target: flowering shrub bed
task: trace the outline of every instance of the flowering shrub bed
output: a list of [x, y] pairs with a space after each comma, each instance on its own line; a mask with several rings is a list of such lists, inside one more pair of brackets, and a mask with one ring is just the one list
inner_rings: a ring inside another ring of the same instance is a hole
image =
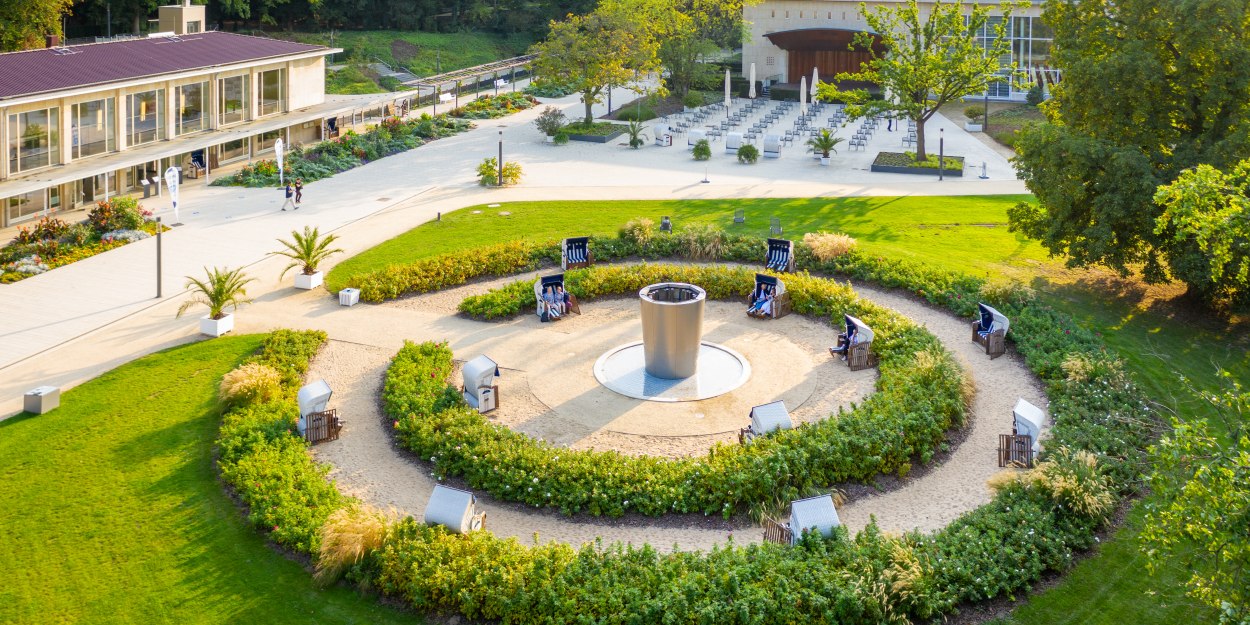
[[[319, 143], [308, 149], [296, 148], [289, 150], [284, 158], [284, 174], [287, 181], [302, 178], [306, 184], [381, 158], [416, 148], [429, 141], [458, 134], [472, 128], [471, 122], [440, 115], [434, 117], [424, 114], [420, 117], [406, 120], [394, 117], [385, 119], [362, 134], [347, 130], [338, 137]], [[280, 184], [276, 160], [266, 159], [252, 164], [230, 175], [217, 178], [211, 184], [216, 186], [275, 187]]]
[[240, 366], [240, 370], [262, 365], [276, 371], [280, 377], [280, 393], [233, 397], [225, 415], [217, 442], [222, 477], [248, 508], [249, 520], [278, 544], [303, 554], [316, 554], [320, 546], [320, 529], [331, 513], [350, 502], [327, 478], [328, 467], [316, 464], [307, 453], [307, 443], [293, 431], [299, 413], [295, 397], [310, 360], [327, 338], [323, 332], [277, 330], [266, 339], [259, 354]]
[[57, 218], [45, 217], [30, 227], [19, 227], [17, 236], [0, 249], [0, 283], [12, 283], [153, 235], [156, 230], [156, 223], [150, 220], [152, 213], [142, 208], [134, 198], [117, 197], [110, 200], [98, 202], [84, 222], [71, 224]]
[[[834, 541], [805, 537], [796, 548], [769, 544], [741, 547], [730, 544], [707, 553], [658, 553], [654, 549], [595, 544], [576, 549], [558, 543], [531, 547], [481, 531], [463, 537], [407, 519], [391, 525], [382, 544], [349, 573], [349, 579], [427, 610], [507, 623], [816, 623], [869, 624], [923, 621], [951, 613], [957, 605], [1025, 591], [1047, 571], [1064, 571], [1078, 551], [1089, 548], [1115, 497], [1132, 489], [1152, 417], [1140, 393], [1115, 359], [1104, 352], [1099, 340], [1021, 290], [998, 288], [975, 278], [853, 252], [819, 264], [803, 246], [796, 246], [800, 265], [812, 271], [833, 272], [901, 288], [962, 315], [971, 315], [977, 299], [988, 297], [1013, 319], [1012, 339], [1030, 366], [1047, 384], [1054, 425], [1042, 466], [1025, 476], [996, 483], [993, 500], [934, 533], [885, 537], [872, 524], [852, 539], [842, 531]], [[400, 410], [445, 417], [446, 437], [459, 436], [458, 427], [475, 428], [472, 417], [443, 382], [452, 369], [445, 344], [406, 345], [393, 365], [386, 392]], [[294, 408], [269, 405], [273, 414], [230, 420], [240, 431], [221, 437], [223, 458], [233, 449], [289, 434]], [[273, 455], [278, 464], [265, 481], [301, 484], [318, 470], [305, 454]], [[289, 497], [278, 507], [308, 527], [326, 516], [329, 499]], [[509, 264], [551, 260], [554, 246], [518, 245]], [[596, 473], [583, 489], [621, 489], [623, 478]], [[607, 259], [608, 250], [628, 251], [629, 243], [597, 243], [595, 257]], [[538, 470], [569, 462], [563, 454]], [[599, 276], [605, 285], [618, 278], [610, 273]], [[297, 382], [283, 378], [288, 395]], [[291, 368], [280, 369], [286, 377], [298, 380]], [[500, 474], [513, 470], [509, 464], [497, 464]], [[300, 360], [295, 353], [272, 361]], [[298, 548], [299, 542], [279, 539], [282, 544]], [[451, 285], [455, 275], [435, 280]], [[907, 360], [901, 346], [896, 361]], [[583, 277], [583, 289], [596, 284]], [[1099, 502], [1095, 508], [1073, 502]], [[790, 281], [816, 280], [792, 275]]]
[[[860, 405], [833, 418], [763, 438], [749, 446], [717, 446], [707, 457], [677, 460], [623, 456], [614, 452], [575, 451], [546, 444], [492, 423], [460, 402], [454, 388], [443, 384], [451, 370], [452, 353], [446, 346], [408, 344], [393, 360], [382, 396], [402, 443], [426, 461], [432, 458], [437, 476], [461, 475], [472, 485], [501, 498], [564, 511], [618, 516], [631, 509], [652, 516], [676, 511], [733, 514], [767, 498], [794, 499], [811, 489], [845, 481], [868, 479], [880, 473], [908, 474], [913, 459], [928, 462], [947, 429], [964, 421], [965, 407], [960, 390], [961, 371], [935, 337], [899, 315], [856, 297], [849, 286], [803, 275], [786, 276], [795, 312], [826, 318], [850, 312], [875, 329], [874, 350], [882, 360], [876, 392]], [[656, 282], [687, 282], [701, 285], [711, 299], [743, 299], [754, 285], [753, 269], [645, 264], [640, 266], [600, 266], [566, 273], [566, 286], [583, 300], [631, 292]]]
[[480, 97], [452, 111], [451, 116], [459, 118], [472, 119], [489, 119], [503, 117], [519, 111], [531, 108], [539, 103], [537, 99], [525, 92], [510, 92], [497, 95], [488, 95]]

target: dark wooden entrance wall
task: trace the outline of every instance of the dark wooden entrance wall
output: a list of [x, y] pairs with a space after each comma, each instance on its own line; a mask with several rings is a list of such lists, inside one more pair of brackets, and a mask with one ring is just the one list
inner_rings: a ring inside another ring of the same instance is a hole
[[818, 68], [821, 80], [832, 80], [835, 75], [842, 72], [857, 72], [860, 68], [861, 64], [871, 59], [871, 53], [864, 51], [834, 50], [790, 50], [788, 54], [788, 65], [787, 82], [798, 83], [802, 77], [806, 76], [810, 80], [813, 68]]

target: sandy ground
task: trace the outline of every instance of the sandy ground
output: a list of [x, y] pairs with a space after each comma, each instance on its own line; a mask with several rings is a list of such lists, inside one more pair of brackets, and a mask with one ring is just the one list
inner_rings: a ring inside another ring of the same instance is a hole
[[[504, 368], [500, 394], [502, 409], [491, 417], [525, 432], [561, 444], [672, 456], [699, 453], [713, 441], [729, 439], [725, 425], [744, 426], [747, 414], [718, 404], [719, 415], [697, 405], [718, 401], [686, 402], [686, 409], [628, 399], [601, 388], [604, 400], [620, 404], [603, 416], [575, 400], [594, 390], [570, 378], [572, 370], [588, 368], [604, 347], [632, 340], [631, 316], [635, 301], [611, 300], [590, 303], [583, 318], [540, 325], [531, 314], [499, 325], [447, 317], [465, 295], [503, 284], [515, 278], [475, 284], [383, 305], [341, 310], [358, 319], [349, 326], [328, 320], [312, 325], [328, 330], [332, 341], [314, 362], [309, 379], [325, 378], [336, 391], [332, 404], [348, 421], [339, 440], [316, 446], [316, 458], [333, 466], [332, 475], [343, 490], [373, 504], [420, 516], [435, 482], [427, 465], [392, 445], [378, 401], [387, 364], [402, 336], [424, 341], [434, 330], [450, 341], [458, 359], [467, 359], [486, 351]], [[887, 531], [935, 530], [990, 499], [985, 480], [999, 470], [995, 460], [998, 434], [1011, 431], [1011, 407], [1020, 396], [1042, 407], [1047, 403], [1038, 383], [1014, 352], [992, 361], [969, 339], [967, 321], [898, 294], [856, 284], [860, 296], [893, 309], [927, 327], [952, 351], [975, 380], [978, 390], [965, 437], [944, 462], [884, 492], [851, 498], [839, 512], [843, 521], [853, 532], [865, 527], [871, 515]], [[755, 334], [792, 347], [811, 361], [807, 370], [773, 363], [753, 366], [753, 376], [763, 379], [763, 391], [740, 388], [746, 402], [799, 389], [803, 398], [793, 410], [798, 420], [820, 419], [870, 391], [876, 374], [850, 371], [821, 352], [837, 332], [827, 325], [793, 315], [779, 321], [761, 322], [746, 317], [736, 304], [711, 302], [708, 310], [709, 326], [725, 343]], [[732, 537], [735, 543], [758, 541], [760, 531], [696, 516], [609, 520], [580, 516], [569, 518], [479, 496], [479, 506], [488, 512], [488, 529], [499, 535], [582, 544], [595, 538], [684, 550], [707, 549]], [[562, 358], [533, 358], [544, 345], [562, 345]], [[675, 425], [698, 432], [693, 436], [663, 435]], [[366, 317], [378, 320], [371, 332], [360, 332]], [[651, 429], [620, 426], [645, 424], [649, 419], [662, 422]], [[557, 361], [564, 373], [543, 367]], [[561, 392], [575, 401], [552, 400]], [[811, 383], [785, 382], [796, 377]]]

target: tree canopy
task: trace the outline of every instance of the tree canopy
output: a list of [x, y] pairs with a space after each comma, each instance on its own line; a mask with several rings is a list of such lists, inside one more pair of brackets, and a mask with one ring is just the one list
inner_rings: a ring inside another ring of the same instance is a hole
[[1158, 189], [1154, 199], [1164, 210], [1156, 221], [1155, 234], [1165, 236], [1173, 257], [1187, 259], [1191, 262], [1172, 262], [1172, 270], [1176, 277], [1221, 301], [1235, 304], [1250, 299], [1250, 159], [1240, 161], [1228, 174], [1205, 164], [1184, 172], [1173, 182]]
[[43, 47], [45, 43], [45, 37], [50, 35], [61, 36], [62, 32], [61, 20], [63, 16], [69, 14], [73, 0], [0, 0], [0, 52]]
[[[1022, 4], [1006, 3], [996, 5], [938, 1], [922, 10], [916, 0], [909, 0], [905, 4], [868, 6], [861, 3], [859, 11], [868, 27], [857, 33], [851, 47], [866, 50], [872, 57], [856, 72], [837, 74], [837, 80], [874, 83], [882, 88], [884, 99], [875, 99], [864, 89], [841, 91], [832, 83], [820, 83], [819, 98], [847, 100], [854, 116], [887, 112], [904, 116], [917, 123], [917, 160], [926, 160], [925, 123], [946, 103], [966, 96], [985, 92], [990, 83], [1010, 79], [1000, 74], [1001, 59], [1009, 56], [1011, 51], [1004, 24], [1010, 24], [1011, 11]], [[996, 11], [1004, 19], [991, 25], [989, 18]], [[984, 42], [977, 35], [984, 32], [989, 35]]]
[[1250, 4], [1242, 0], [1185, 0], [1174, 2], [1151, 0], [1047, 0], [1043, 17], [1054, 30], [1052, 62], [1062, 70], [1062, 79], [1044, 106], [1048, 122], [1021, 130], [1016, 142], [1018, 171], [1038, 203], [1018, 205], [1009, 214], [1012, 228], [1040, 241], [1054, 255], [1067, 255], [1069, 266], [1107, 265], [1125, 275], [1139, 267], [1147, 281], [1184, 280], [1196, 294], [1209, 300], [1219, 295], [1218, 283], [1200, 277], [1193, 268], [1207, 265], [1201, 249], [1170, 220], [1160, 229], [1158, 221], [1165, 208], [1154, 201], [1158, 188], [1175, 180], [1182, 171], [1204, 163], [1223, 170], [1250, 153]]

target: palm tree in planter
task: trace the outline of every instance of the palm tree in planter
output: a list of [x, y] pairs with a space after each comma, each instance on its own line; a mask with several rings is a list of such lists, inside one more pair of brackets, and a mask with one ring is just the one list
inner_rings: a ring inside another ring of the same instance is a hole
[[809, 139], [807, 145], [813, 153], [821, 153], [821, 165], [828, 166], [830, 162], [830, 153], [836, 153], [836, 146], [846, 140], [840, 137], [836, 137], [827, 129], [821, 129], [818, 135]]
[[246, 295], [245, 285], [255, 279], [246, 276], [241, 268], [234, 269], [206, 268], [206, 279], [202, 280], [188, 276], [185, 288], [192, 290], [192, 296], [179, 307], [176, 317], [180, 317], [192, 306], [200, 304], [209, 307], [209, 314], [200, 320], [200, 332], [208, 336], [219, 337], [233, 329], [233, 315], [225, 313], [227, 306], [234, 310], [240, 305], [252, 302]]
[[305, 226], [303, 234], [292, 230], [292, 241], [277, 239], [286, 249], [271, 253], [292, 259], [279, 276], [281, 280], [291, 268], [302, 267], [302, 273], [296, 275], [295, 286], [300, 289], [309, 290], [320, 286], [323, 281], [323, 274], [317, 267], [330, 256], [344, 251], [338, 248], [330, 249], [330, 245], [338, 239], [337, 235], [330, 234], [323, 237], [317, 228]]

